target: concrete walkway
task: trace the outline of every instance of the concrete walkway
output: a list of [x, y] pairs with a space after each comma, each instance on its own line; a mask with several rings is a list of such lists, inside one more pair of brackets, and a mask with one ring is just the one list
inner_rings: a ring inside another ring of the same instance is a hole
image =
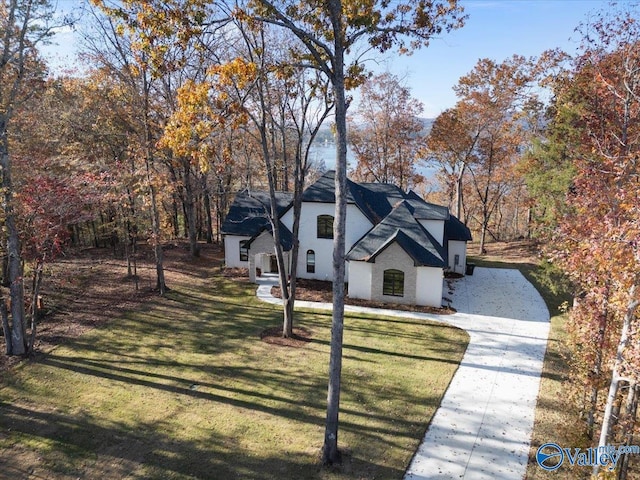
[[[452, 306], [457, 309], [457, 314], [441, 316], [417, 313], [349, 306], [345, 310], [382, 315], [425, 319], [447, 323], [466, 330], [470, 336], [470, 342], [460, 365], [405, 475], [404, 480], [444, 479], [489, 480], [521, 480], [525, 475], [538, 391], [549, 329], [549, 314], [543, 299], [531, 284], [517, 270], [476, 268], [473, 275], [451, 282], [452, 289], [445, 283], [444, 295], [452, 300]], [[271, 303], [280, 303], [270, 295], [271, 286], [278, 280], [273, 278], [259, 279], [258, 298]], [[332, 304], [297, 301], [296, 306], [331, 310]]]

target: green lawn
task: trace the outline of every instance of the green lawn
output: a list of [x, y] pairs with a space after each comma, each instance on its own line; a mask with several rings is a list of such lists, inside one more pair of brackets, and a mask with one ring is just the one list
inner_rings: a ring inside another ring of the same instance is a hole
[[318, 461], [323, 438], [331, 315], [309, 312], [297, 314], [298, 325], [312, 332], [312, 341], [301, 348], [274, 346], [259, 340], [263, 329], [280, 324], [280, 310], [260, 303], [254, 297], [254, 286], [214, 277], [174, 283], [166, 299], [154, 299], [141, 310], [126, 314], [60, 347], [35, 362], [28, 362], [8, 372], [0, 382], [0, 477], [70, 479], [360, 479], [377, 478], [400, 480], [466, 348], [468, 336], [462, 331], [446, 326], [411, 320], [350, 316], [346, 320], [339, 444], [345, 455], [341, 469], [320, 469]]

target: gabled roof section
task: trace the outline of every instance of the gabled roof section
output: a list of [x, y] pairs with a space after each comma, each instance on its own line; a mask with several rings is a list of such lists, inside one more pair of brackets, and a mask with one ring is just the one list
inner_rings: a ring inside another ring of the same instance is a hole
[[[394, 205], [401, 201], [406, 200], [415, 205], [413, 209], [423, 209], [419, 211], [429, 212], [428, 218], [444, 220], [448, 214], [448, 208], [426, 203], [414, 193], [406, 194], [397, 186], [386, 183], [357, 183], [347, 179], [347, 203], [356, 205], [373, 225], [377, 224], [390, 213]], [[303, 192], [302, 202], [335, 203], [335, 170], [329, 170]], [[427, 213], [423, 213], [419, 218], [426, 218]]]
[[470, 229], [456, 217], [454, 215], [450, 215], [449, 219], [445, 222], [444, 233], [444, 239], [446, 243], [450, 240], [459, 241], [472, 241], [472, 237]]
[[[284, 251], [290, 251], [293, 246], [293, 234], [283, 223], [279, 221], [280, 244], [281, 244]], [[269, 232], [273, 237], [273, 228], [270, 222], [267, 221], [267, 224], [259, 229], [248, 241], [248, 247], [265, 231]]]
[[[222, 225], [221, 230], [222, 234], [245, 236], [251, 237], [258, 234], [267, 226], [271, 228], [267, 215], [270, 210], [270, 203], [269, 194], [265, 192], [249, 192], [245, 190], [238, 192]], [[291, 202], [293, 197], [291, 193], [278, 192], [276, 195], [276, 200], [279, 216], [283, 213]]]
[[412, 212], [412, 207], [405, 201], [400, 201], [388, 215], [360, 240], [356, 243], [347, 255], [347, 260], [373, 262], [377, 256], [395, 241], [413, 260], [415, 266], [428, 266], [445, 268], [446, 264], [446, 251], [422, 225], [417, 221]]
[[[303, 202], [331, 203], [335, 203], [335, 170], [329, 170], [322, 175], [316, 182], [306, 188], [303, 193], [302, 198]], [[353, 204], [353, 198], [347, 199]]]
[[407, 203], [414, 209], [414, 217], [420, 220], [448, 220], [449, 216], [449, 209], [445, 206], [438, 205], [427, 202], [424, 200], [417, 194], [413, 191], [410, 191], [405, 195]]

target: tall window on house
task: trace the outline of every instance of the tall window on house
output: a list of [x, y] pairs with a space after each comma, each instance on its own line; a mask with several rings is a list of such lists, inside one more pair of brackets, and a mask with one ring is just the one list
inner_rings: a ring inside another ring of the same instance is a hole
[[383, 294], [391, 296], [404, 296], [404, 272], [394, 269], [389, 269], [384, 271], [383, 278]]
[[334, 217], [330, 215], [319, 215], [317, 218], [317, 238], [333, 239], [333, 229]]
[[306, 256], [306, 267], [307, 273], [315, 273], [315, 252], [312, 250], [308, 250]]
[[239, 251], [240, 261], [248, 261], [249, 259], [249, 249], [248, 245], [249, 241], [247, 240], [241, 240], [239, 243]]

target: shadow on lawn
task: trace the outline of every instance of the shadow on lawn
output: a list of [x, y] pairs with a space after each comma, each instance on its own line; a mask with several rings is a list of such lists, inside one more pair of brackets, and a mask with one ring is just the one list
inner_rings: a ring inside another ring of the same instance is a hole
[[[213, 433], [206, 439], [206, 446], [196, 441], [178, 441], [163, 433], [163, 422], [138, 425], [134, 432], [129, 425], [114, 423], [106, 426], [88, 416], [69, 415], [59, 412], [44, 412], [4, 403], [0, 407], [3, 413], [2, 426], [12, 429], [8, 436], [30, 436], [66, 451], [67, 458], [51, 459], [48, 464], [26, 465], [9, 456], [0, 458], [0, 470], [13, 478], [98, 478], [107, 479], [136, 478], [159, 479], [169, 477], [211, 479], [251, 479], [278, 480], [284, 478], [319, 478], [319, 464], [310, 463], [300, 456], [284, 455], [275, 457], [243, 455], [241, 446]], [[366, 478], [366, 472], [371, 469], [367, 462], [356, 458], [348, 458], [345, 467], [358, 472], [358, 478]], [[374, 465], [375, 475], [380, 478], [401, 478], [403, 472], [397, 469]], [[90, 460], [83, 458], [87, 451], [94, 452]]]
[[[130, 312], [103, 328], [116, 330], [117, 334], [85, 336], [69, 341], [69, 354], [52, 353], [39, 360], [44, 366], [109, 380], [116, 389], [120, 385], [136, 386], [151, 394], [164, 392], [201, 401], [204, 412], [193, 412], [203, 417], [216, 414], [216, 404], [322, 427], [325, 413], [326, 377], [307, 373], [298, 376], [291, 370], [277, 368], [277, 361], [264, 361], [265, 352], [277, 353], [283, 350], [251, 349], [261, 345], [258, 335], [265, 327], [281, 323], [279, 307], [255, 306], [253, 297], [245, 304], [238, 303], [239, 291], [230, 287], [199, 294], [174, 289], [149, 310]], [[163, 422], [126, 424], [91, 416], [79, 405], [80, 414], [69, 415], [53, 409], [0, 403], [0, 431], [8, 432], [8, 443], [24, 441], [25, 437], [39, 437], [54, 445], [46, 456], [48, 463], [43, 468], [70, 474], [46, 478], [122, 478], [134, 474], [141, 478], [166, 478], [167, 474], [220, 479], [241, 479], [320, 478], [316, 457], [287, 455], [287, 445], [277, 450], [276, 456], [243, 454], [242, 437], [218, 431], [211, 434], [206, 443], [171, 437], [171, 426]], [[385, 383], [383, 391], [371, 388], [368, 375], [346, 370], [343, 391], [345, 401], [341, 410], [341, 430], [368, 444], [413, 451], [424, 431], [426, 424], [388, 411], [391, 400], [400, 398], [424, 412], [428, 408], [436, 408], [440, 398], [411, 391], [402, 381]], [[455, 364], [450, 358], [464, 350], [464, 344], [443, 343], [421, 351], [421, 332], [426, 325], [416, 321], [352, 316], [348, 328], [366, 340], [369, 335], [397, 337], [415, 350], [404, 352], [368, 345], [345, 344], [345, 359], [372, 363], [374, 355], [386, 357], [392, 364], [401, 358]], [[379, 458], [362, 459], [356, 450], [345, 457], [345, 473], [353, 472], [354, 478], [402, 478], [403, 470], [376, 464]], [[317, 334], [310, 346], [299, 350], [325, 358], [331, 313], [300, 313], [300, 325], [312, 327]], [[20, 471], [25, 467], [4, 454], [0, 464], [1, 471]], [[205, 355], [181, 363], [176, 354], [180, 349]], [[243, 357], [227, 365], [228, 357], [217, 356], [233, 351]], [[231, 301], [221, 300], [219, 296], [223, 290], [231, 294]], [[399, 332], [396, 327], [415, 325], [415, 330]], [[10, 382], [18, 389], [20, 380]]]
[[[221, 378], [222, 381], [216, 383], [152, 372], [145, 370], [118, 366], [111, 360], [103, 362], [79, 357], [62, 357], [52, 354], [41, 362], [42, 364], [71, 371], [85, 375], [104, 378], [112, 381], [135, 385], [216, 403], [222, 403], [236, 407], [261, 412], [310, 424], [322, 425], [325, 406], [322, 395], [326, 387], [325, 379], [313, 381], [298, 378], [292, 383], [287, 375], [249, 367], [213, 367], [201, 366], [195, 367], [213, 373], [207, 378]], [[377, 434], [392, 435], [411, 431], [413, 424], [407, 421], [391, 417], [383, 407], [377, 412], [370, 410], [366, 412], [344, 407], [340, 411], [346, 418], [341, 421], [341, 428], [362, 434], [367, 434], [380, 440]], [[271, 391], [280, 391], [283, 384], [289, 384], [288, 391], [290, 397], [272, 394], [265, 394], [252, 389], [228, 386], [223, 383], [227, 378], [249, 385], [258, 383], [272, 386]], [[399, 386], [388, 385], [384, 395], [379, 392], [374, 392], [379, 398], [379, 402], [382, 406], [388, 398], [407, 397], [407, 390]], [[344, 385], [345, 390], [356, 396], [371, 395], [365, 382]], [[348, 420], [350, 416], [378, 420], [378, 424], [370, 427]], [[438, 399], [421, 397], [413, 400], [425, 406], [434, 404]], [[192, 370], [193, 366], [176, 364], [171, 366], [183, 370]], [[300, 409], [301, 400], [306, 409], [316, 410], [317, 414], [309, 414]], [[155, 365], [155, 361], [151, 360], [145, 363]], [[164, 361], [162, 366], [168, 367]]]

